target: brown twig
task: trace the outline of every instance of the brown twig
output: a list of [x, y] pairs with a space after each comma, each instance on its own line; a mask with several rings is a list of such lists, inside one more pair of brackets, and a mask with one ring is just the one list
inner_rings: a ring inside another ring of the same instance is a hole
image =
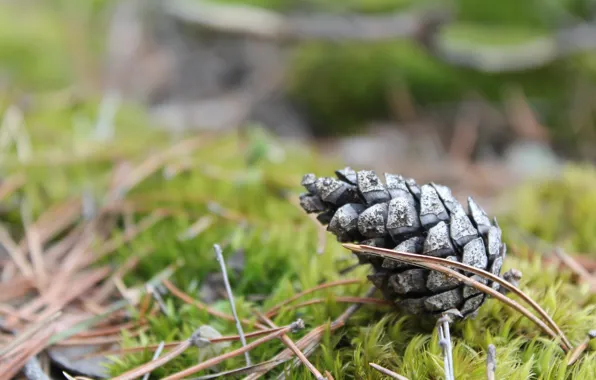
[[569, 255], [561, 248], [557, 247], [554, 251], [555, 256], [568, 268], [575, 274], [584, 282], [587, 284], [589, 284], [592, 292], [596, 292], [596, 276], [588, 272], [585, 268]]
[[[207, 360], [206, 361], [167, 377], [163, 380], [179, 380], [215, 365], [230, 358], [241, 355], [245, 352], [249, 351], [258, 346], [271, 340], [279, 337], [292, 331], [295, 331], [304, 327], [303, 321], [299, 320], [276, 332], [267, 335], [243, 347]], [[116, 380], [125, 380], [125, 378], [119, 378]]]
[[407, 378], [392, 371], [377, 364], [373, 363], [369, 363], [370, 366], [379, 372], [394, 379], [401, 380], [408, 380]]
[[179, 344], [171, 351], [155, 360], [128, 371], [112, 379], [113, 380], [132, 380], [142, 376], [147, 373], [151, 372], [156, 369], [164, 365], [170, 361], [177, 357], [186, 351], [192, 344], [190, 339], [187, 339]]
[[569, 366], [574, 364], [588, 347], [590, 342], [592, 339], [596, 339], [596, 330], [591, 330], [583, 341], [569, 353], [569, 358], [567, 364]]
[[[375, 298], [361, 297], [346, 296], [344, 297], [336, 297], [332, 300], [339, 303], [360, 304], [370, 304], [384, 306], [388, 306], [393, 304], [389, 301]], [[312, 305], [324, 303], [329, 300], [325, 298], [317, 298], [311, 300], [305, 301], [291, 306], [287, 306], [287, 310], [292, 310]], [[280, 313], [280, 309], [272, 313], [269, 313], [268, 317], [272, 317], [277, 315]]]
[[[352, 304], [339, 316], [330, 324], [326, 323], [313, 329], [296, 342], [296, 346], [308, 357], [317, 348], [324, 333], [328, 330], [332, 332], [344, 326], [348, 319], [362, 307], [362, 304]], [[265, 367], [246, 377], [244, 380], [256, 380], [277, 366], [278, 365], [273, 363], [270, 365]], [[287, 348], [275, 356], [272, 360], [278, 360], [282, 362], [289, 360], [293, 355], [293, 351]], [[373, 295], [377, 289], [371, 287], [364, 297], [369, 297]]]
[[36, 277], [36, 281], [39, 285], [40, 290], [42, 290], [46, 283], [47, 275], [43, 254], [43, 249], [38, 228], [31, 223], [31, 210], [27, 201], [23, 200], [21, 202], [21, 217], [25, 233], [27, 245], [32, 261]]
[[55, 321], [62, 313], [60, 312], [56, 312], [50, 316], [43, 319], [38, 322], [33, 324], [28, 327], [23, 331], [10, 343], [0, 349], [0, 357], [6, 355], [17, 348], [22, 343], [27, 341], [35, 334]]
[[[231, 322], [235, 322], [234, 317], [225, 313], [221, 312], [210, 307], [193, 298], [179, 289], [174, 286], [169, 280], [164, 280], [163, 283], [166, 288], [174, 295], [183, 301], [187, 303], [195, 306], [201, 310], [205, 311], [211, 315]], [[256, 322], [244, 319], [240, 319], [240, 322], [247, 326], [253, 326], [257, 327], [261, 329], [267, 329], [267, 327]]]
[[[467, 285], [472, 286], [481, 291], [494, 297], [523, 314], [549, 335], [554, 338], [561, 341], [561, 346], [566, 353], [572, 346], [568, 339], [548, 314], [532, 299], [516, 287], [499, 277], [489, 272], [461, 263], [436, 257], [422, 255], [362, 245], [348, 244], [343, 244], [344, 247], [352, 251], [363, 252], [399, 261], [404, 261], [411, 264], [423, 266], [433, 270], [438, 271], [458, 279]], [[489, 287], [463, 275], [447, 267], [456, 267], [481, 276], [497, 283], [519, 296], [526, 302], [532, 306], [546, 322], [546, 324], [531, 313], [524, 307], [518, 303], [504, 296], [500, 293]]]
[[[285, 334], [280, 337], [280, 338], [284, 344], [288, 347], [313, 375], [318, 380], [323, 380], [324, 378], [320, 372], [317, 369], [300, 350], [296, 345], [293, 340]], [[278, 328], [268, 317], [257, 312], [258, 316], [266, 323], [272, 328]]]
[[[138, 352], [142, 352], [146, 350], [150, 351], [158, 349], [158, 345], [145, 345], [147, 346], [142, 346], [123, 348], [115, 350], [106, 350], [83, 356], [82, 358], [87, 358], [99, 356], [120, 355]], [[284, 327], [279, 327], [275, 328], [270, 328], [247, 333], [245, 333], [245, 337], [249, 339], [280, 331]], [[240, 337], [237, 335], [233, 335], [229, 336], [222, 336], [215, 338], [208, 338], [209, 342], [214, 344], [217, 343], [239, 341]], [[165, 343], [164, 349], [170, 349], [182, 343], [183, 342], [173, 342]]]
[[21, 174], [16, 174], [4, 180], [0, 185], [0, 202], [6, 198], [16, 191], [26, 183], [26, 177]]
[[339, 280], [326, 283], [318, 285], [314, 287], [303, 291], [291, 297], [268, 310], [264, 315], [270, 318], [284, 306], [296, 300], [297, 299], [314, 292], [332, 287], [347, 285], [356, 284], [360, 284], [364, 282], [359, 279], [346, 279], [344, 280]]
[[14, 241], [10, 236], [8, 232], [4, 227], [0, 225], [0, 243], [5, 249], [8, 253], [16, 266], [23, 275], [28, 278], [33, 278], [34, 271], [27, 259], [24, 252], [20, 248]]

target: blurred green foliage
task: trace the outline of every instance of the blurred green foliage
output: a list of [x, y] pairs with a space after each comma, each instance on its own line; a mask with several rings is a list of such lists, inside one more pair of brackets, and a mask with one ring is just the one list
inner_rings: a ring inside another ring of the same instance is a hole
[[[392, 118], [391, 93], [407, 90], [420, 108], [447, 103], [455, 104], [468, 96], [478, 94], [499, 105], [507, 95], [503, 92], [513, 86], [521, 87], [543, 123], [551, 128], [555, 143], [573, 155], [586, 140], [596, 141], [596, 128], [590, 109], [578, 115], [577, 99], [596, 96], [596, 55], [585, 53], [520, 72], [488, 73], [448, 64], [434, 57], [413, 41], [400, 40], [380, 43], [355, 43], [349, 42], [327, 43], [313, 42], [297, 46], [292, 55], [289, 74], [289, 91], [294, 100], [305, 108], [318, 133], [325, 135], [355, 131], [373, 119]], [[111, 7], [117, 0], [78, 1], [74, 0], [30, 1], [0, 4], [0, 77], [32, 91], [61, 88], [75, 81], [89, 83], [99, 70], [96, 59], [102, 51], [105, 35], [104, 31]], [[464, 52], [487, 51], [497, 48], [509, 51], [538, 37], [543, 37], [547, 45], [555, 43], [554, 33], [558, 28], [590, 19], [594, 8], [590, 0], [504, 1], [452, 0], [447, 2], [432, 0], [355, 0], [345, 1], [323, 0], [213, 0], [228, 3], [242, 3], [286, 12], [302, 10], [313, 11], [349, 11], [376, 14], [398, 11], [421, 11], [446, 7], [453, 10], [456, 21], [441, 31], [440, 40]], [[577, 95], [579, 85], [589, 88], [582, 96]]]
[[558, 245], [571, 252], [596, 254], [596, 216], [594, 212], [596, 204], [596, 171], [592, 165], [574, 165], [565, 169], [561, 177], [548, 180], [532, 181], [522, 186], [509, 197], [512, 201], [510, 215], [504, 218], [504, 224], [514, 225], [524, 231], [551, 243]]

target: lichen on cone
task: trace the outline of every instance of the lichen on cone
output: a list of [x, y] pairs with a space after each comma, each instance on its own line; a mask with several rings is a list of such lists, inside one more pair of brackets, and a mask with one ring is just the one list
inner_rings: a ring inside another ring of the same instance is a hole
[[[300, 195], [300, 203], [305, 212], [318, 214], [317, 218], [341, 242], [350, 242], [443, 258], [464, 263], [499, 275], [506, 253], [506, 247], [501, 238], [502, 232], [495, 218], [492, 222], [485, 212], [472, 198], [468, 197], [467, 211], [455, 198], [448, 187], [432, 183], [420, 186], [412, 179], [386, 173], [384, 183], [374, 171], [364, 170], [356, 171], [347, 167], [335, 172], [336, 177], [318, 177], [313, 174], [306, 174], [301, 183], [308, 192]], [[448, 310], [457, 309], [464, 319], [475, 315], [487, 296], [477, 290], [439, 272], [414, 266], [391, 259], [379, 257], [364, 253], [355, 252], [361, 264], [371, 264], [373, 271], [367, 278], [391, 301], [395, 301], [398, 308], [408, 313], [436, 318]], [[458, 271], [498, 290], [499, 285], [477, 275]]]

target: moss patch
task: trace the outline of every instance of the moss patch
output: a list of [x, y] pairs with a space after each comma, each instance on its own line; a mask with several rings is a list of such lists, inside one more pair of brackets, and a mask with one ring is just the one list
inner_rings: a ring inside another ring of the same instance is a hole
[[[187, 170], [170, 179], [159, 170], [126, 196], [145, 210], [162, 207], [174, 213], [107, 258], [107, 262], [118, 265], [147, 246], [154, 251], [142, 259], [136, 270], [124, 279], [127, 286], [139, 285], [180, 258], [186, 263], [171, 277], [172, 282], [195, 298], [209, 272], [219, 272], [212, 248], [213, 243], [227, 244], [223, 253], [228, 257], [242, 248], [245, 255], [245, 264], [240, 274], [230, 274], [239, 315], [254, 319], [252, 309], [264, 311], [302, 290], [340, 278], [339, 271], [353, 263], [354, 259], [329, 236], [322, 254], [317, 254], [317, 226], [301, 211], [286, 199], [285, 194], [298, 195], [301, 174], [312, 171], [320, 175], [330, 172], [341, 164], [321, 161], [303, 149], [284, 146], [260, 131], [254, 130], [244, 137], [235, 134], [208, 139], [195, 153], [172, 160], [176, 164], [184, 164]], [[330, 371], [336, 379], [378, 379], [382, 378], [367, 365], [376, 362], [412, 379], [442, 378], [442, 361], [436, 334], [421, 329], [413, 318], [399, 314], [386, 307], [368, 305], [357, 313], [344, 328], [325, 336], [320, 347], [311, 357], [318, 369]], [[487, 344], [492, 343], [497, 346], [497, 377], [512, 379], [543, 378], [554, 379], [589, 378], [596, 370], [595, 353], [588, 352], [576, 365], [567, 368], [564, 354], [531, 323], [496, 300], [490, 300], [481, 308], [478, 318], [453, 326], [455, 371], [458, 379], [476, 379], [484, 376]], [[35, 207], [36, 213], [65, 198], [80, 194], [85, 184], [100, 196], [105, 190], [114, 161], [107, 153], [119, 152], [118, 159], [136, 163], [169, 143], [161, 133], [143, 130], [142, 139], [132, 143], [142, 119], [132, 116], [128, 119], [129, 131], [119, 133], [117, 141], [107, 144], [86, 160], [54, 165], [40, 158], [53, 149], [44, 143], [44, 130], [57, 140], [74, 138], [74, 145], [64, 145], [63, 154], [72, 155], [72, 147], [89, 140], [73, 137], [71, 130], [57, 128], [57, 121], [37, 124], [33, 144], [36, 148], [34, 163], [20, 164], [13, 160], [6, 173], [23, 172], [31, 179], [23, 190]], [[504, 270], [515, 267], [524, 273], [522, 287], [550, 313], [575, 344], [581, 341], [588, 330], [596, 326], [595, 298], [587, 288], [572, 283], [570, 274], [530, 259], [522, 248], [507, 260]], [[139, 337], [125, 339], [126, 347], [184, 339], [199, 326], [208, 324], [225, 335], [235, 335], [235, 325], [215, 318], [170, 296], [165, 296], [170, 313], [153, 317], [148, 330]], [[361, 296], [369, 285], [364, 283], [322, 290], [303, 299], [324, 298], [323, 303], [297, 309], [285, 308], [273, 319], [278, 326], [288, 324], [297, 318], [303, 318], [308, 328], [294, 338], [337, 317], [348, 306], [336, 300], [341, 296]], [[197, 363], [197, 352], [194, 348], [152, 374], [153, 378], [160, 378]], [[153, 353], [146, 352], [119, 357], [109, 369], [113, 376], [149, 360]], [[181, 241], [176, 237], [199, 218], [208, 214], [214, 216], [214, 222], [207, 230], [190, 240]], [[251, 351], [254, 362], [268, 360], [283, 348], [281, 342], [274, 341]], [[566, 233], [583, 244], [584, 231], [580, 224], [567, 226]], [[216, 366], [219, 371], [243, 366], [243, 357], [238, 357]], [[301, 367], [292, 370], [286, 367], [291, 379], [307, 379], [311, 376]], [[349, 277], [364, 279], [368, 268], [359, 266]], [[218, 301], [213, 306], [219, 310], [230, 312], [227, 301]], [[582, 199], [578, 191], [591, 188], [576, 183], [573, 199]], [[219, 216], [213, 213], [214, 202], [225, 212]], [[581, 203], [587, 208], [596, 208], [586, 197]], [[521, 226], [533, 225], [525, 219], [515, 217]], [[31, 120], [42, 116], [32, 111]], [[134, 218], [139, 219], [144, 213], [139, 211]], [[281, 367], [267, 376], [279, 373]]]

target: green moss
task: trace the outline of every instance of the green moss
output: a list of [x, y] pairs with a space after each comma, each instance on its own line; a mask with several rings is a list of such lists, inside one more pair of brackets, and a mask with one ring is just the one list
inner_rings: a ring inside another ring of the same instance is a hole
[[[227, 257], [242, 248], [245, 253], [245, 265], [240, 275], [230, 274], [239, 315], [251, 319], [253, 309], [264, 311], [302, 290], [340, 278], [338, 271], [351, 263], [351, 256], [329, 236], [322, 254], [317, 254], [317, 227], [305, 214], [282, 197], [282, 193], [298, 194], [301, 174], [312, 171], [320, 175], [330, 172], [340, 164], [320, 161], [304, 149], [286, 147], [256, 129], [245, 137], [232, 134], [216, 138], [184, 159], [190, 169], [169, 180], [158, 171], [127, 195], [129, 200], [136, 200], [146, 208], [163, 207], [176, 212], [106, 258], [105, 262], [117, 265], [146, 247], [154, 248], [124, 280], [127, 286], [139, 285], [181, 258], [184, 262], [170, 280], [196, 298], [207, 273], [219, 271], [212, 249], [212, 244], [229, 242], [224, 252]], [[378, 306], [364, 306], [345, 327], [323, 337], [321, 347], [310, 357], [319, 370], [329, 370], [336, 379], [381, 379], [368, 365], [375, 362], [413, 379], [442, 378], [442, 360], [436, 334], [422, 328], [415, 319]], [[492, 342], [497, 348], [497, 377], [511, 379], [557, 379], [588, 378], [596, 369], [593, 352], [571, 367], [565, 365], [565, 356], [553, 341], [542, 334], [533, 324], [496, 300], [489, 300], [482, 308], [477, 318], [453, 326], [455, 371], [458, 379], [483, 378], [487, 345]], [[519, 268], [524, 274], [522, 288], [542, 305], [575, 343], [581, 341], [588, 330], [596, 326], [595, 297], [585, 288], [573, 284], [570, 274], [532, 260], [522, 250], [510, 256], [504, 269]], [[11, 166], [9, 172], [21, 170], [31, 177], [26, 191], [38, 211], [79, 192], [82, 184], [92, 185], [96, 194], [102, 194], [107, 185], [111, 163], [90, 161], [58, 165], [38, 160], [35, 165]], [[227, 336], [235, 334], [235, 325], [211, 316], [170, 296], [166, 296], [169, 314], [153, 316], [147, 331], [140, 337], [126, 337], [125, 347], [185, 339], [199, 326], [208, 324]], [[361, 296], [369, 286], [364, 283], [329, 289], [307, 296], [304, 300], [323, 297], [327, 302], [294, 310], [285, 308], [273, 320], [280, 326], [302, 317], [308, 327], [294, 338], [299, 338], [311, 329], [337, 317], [348, 305], [336, 301], [338, 296]], [[158, 131], [145, 131], [146, 145], [130, 144], [132, 132], [119, 134], [118, 141], [104, 145], [103, 150], [116, 149], [134, 164], [169, 142]], [[214, 225], [193, 239], [180, 242], [176, 237], [203, 215], [209, 214], [210, 200], [248, 221], [244, 226], [238, 220], [215, 216]], [[152, 374], [153, 378], [160, 378], [197, 363], [197, 351], [193, 348]], [[116, 375], [151, 359], [150, 351], [118, 357], [110, 367], [111, 374]], [[251, 351], [254, 362], [268, 360], [283, 348], [281, 342], [274, 341]], [[586, 198], [592, 182], [582, 182], [579, 173], [567, 174], [575, 181], [573, 199]], [[243, 366], [243, 357], [224, 361], [213, 370], [221, 371]], [[290, 379], [309, 379], [310, 375], [302, 367], [292, 370], [286, 367]], [[66, 127], [61, 132], [54, 121], [48, 130], [79, 142]], [[365, 279], [368, 268], [359, 266], [349, 277]], [[212, 306], [229, 313], [229, 303], [220, 300]], [[588, 230], [569, 228], [569, 236], [584, 236]], [[37, 155], [44, 154], [44, 143], [34, 137]], [[529, 223], [519, 216], [511, 220], [525, 226]], [[596, 206], [584, 199], [582, 205], [593, 210]], [[45, 197], [39, 196], [39, 186], [45, 189]], [[263, 301], [254, 301], [253, 296], [265, 296]], [[42, 117], [33, 110], [30, 118]], [[45, 123], [38, 124], [40, 134]]]
[[596, 185], [596, 172], [591, 165], [572, 165], [565, 169], [561, 177], [549, 180], [533, 181], [522, 186], [509, 197], [511, 210], [509, 214], [503, 220], [548, 242], [556, 244], [561, 246], [570, 252], [583, 253], [596, 253], [596, 238], [593, 233], [596, 229], [596, 216], [593, 212], [596, 208], [596, 193], [594, 189]]

